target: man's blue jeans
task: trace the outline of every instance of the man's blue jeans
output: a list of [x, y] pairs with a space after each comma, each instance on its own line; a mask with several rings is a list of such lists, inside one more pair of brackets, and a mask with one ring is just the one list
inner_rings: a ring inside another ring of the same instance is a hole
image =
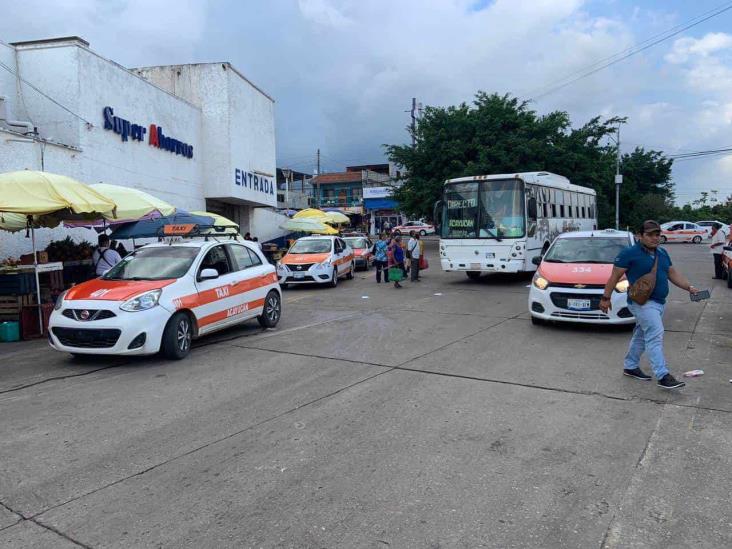
[[669, 372], [666, 363], [663, 352], [663, 342], [664, 328], [662, 320], [665, 306], [657, 302], [650, 300], [643, 305], [630, 302], [628, 307], [636, 319], [636, 324], [624, 363], [624, 369], [629, 370], [638, 368], [642, 353], [645, 351], [655, 376], [659, 380]]

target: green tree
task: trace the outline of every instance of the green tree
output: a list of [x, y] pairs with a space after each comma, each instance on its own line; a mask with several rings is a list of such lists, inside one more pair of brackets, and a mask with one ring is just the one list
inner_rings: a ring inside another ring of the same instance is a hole
[[[464, 176], [546, 170], [566, 176], [574, 183], [594, 188], [598, 195], [598, 210], [601, 226], [610, 226], [614, 221], [614, 179], [616, 149], [608, 139], [625, 119], [595, 117], [579, 128], [573, 128], [568, 114], [559, 110], [541, 116], [529, 108], [528, 103], [511, 96], [479, 92], [471, 105], [464, 103], [457, 106], [427, 108], [415, 131], [416, 146], [398, 145], [385, 145], [389, 159], [404, 168], [407, 175], [402, 186], [394, 193], [402, 209], [412, 215], [431, 217], [433, 204], [440, 199], [445, 179]], [[621, 220], [635, 223], [642, 210], [635, 212], [643, 195], [659, 195], [662, 199], [646, 198], [646, 205], [653, 203], [659, 209], [671, 199], [670, 162], [660, 152], [637, 150], [623, 156], [622, 167], [625, 179], [622, 191]]]

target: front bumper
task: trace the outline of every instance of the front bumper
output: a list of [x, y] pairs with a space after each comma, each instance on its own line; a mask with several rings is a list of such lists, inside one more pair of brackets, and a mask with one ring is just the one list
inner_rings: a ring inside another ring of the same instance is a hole
[[[586, 290], [570, 288], [549, 287], [542, 291], [532, 283], [529, 295], [528, 306], [531, 316], [542, 320], [564, 322], [615, 325], [634, 324], [635, 320], [627, 305], [627, 293], [613, 292], [611, 299], [612, 309], [605, 315], [596, 305], [604, 290]], [[562, 296], [576, 296], [576, 299], [586, 299], [591, 296], [591, 310], [575, 310], [557, 305], [566, 301]], [[552, 293], [557, 294], [552, 300]]]
[[[54, 310], [50, 318], [48, 337], [50, 346], [59, 351], [77, 354], [112, 355], [143, 355], [154, 354], [159, 351], [164, 329], [172, 313], [160, 305], [148, 310], [131, 313], [119, 309], [120, 303], [106, 301], [65, 301], [61, 310]], [[84, 321], [72, 319], [63, 315], [64, 309], [103, 309], [113, 311], [116, 316], [102, 320]], [[133, 349], [129, 348], [133, 341], [144, 332], [144, 344]], [[114, 336], [118, 331], [119, 337]]]
[[278, 266], [277, 273], [280, 284], [327, 284], [331, 282], [333, 277], [333, 267], [325, 268], [317, 268], [313, 266], [306, 271], [294, 271]]
[[[477, 262], [466, 262], [441, 258], [441, 266], [444, 271], [457, 271], [470, 272], [493, 273], [516, 273], [526, 271], [526, 262], [522, 259], [500, 260], [490, 260], [490, 262], [483, 261]], [[534, 270], [537, 268], [531, 264]]]

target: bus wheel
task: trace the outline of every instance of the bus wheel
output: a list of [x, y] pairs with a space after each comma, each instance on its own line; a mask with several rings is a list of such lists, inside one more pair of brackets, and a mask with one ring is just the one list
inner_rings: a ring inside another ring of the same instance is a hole
[[467, 271], [466, 274], [469, 279], [475, 281], [479, 280], [481, 277], [481, 272], [479, 271]]

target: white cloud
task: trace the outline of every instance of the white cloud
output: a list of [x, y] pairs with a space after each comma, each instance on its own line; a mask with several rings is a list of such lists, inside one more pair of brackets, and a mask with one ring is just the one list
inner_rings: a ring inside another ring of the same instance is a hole
[[672, 50], [664, 58], [670, 63], [678, 64], [687, 62], [690, 58], [697, 57], [706, 57], [712, 54], [732, 47], [732, 34], [721, 33], [709, 33], [698, 39], [691, 37], [680, 38], [674, 42]]
[[327, 0], [298, 0], [299, 7], [304, 17], [321, 25], [337, 28], [345, 28], [351, 26], [353, 22]]

